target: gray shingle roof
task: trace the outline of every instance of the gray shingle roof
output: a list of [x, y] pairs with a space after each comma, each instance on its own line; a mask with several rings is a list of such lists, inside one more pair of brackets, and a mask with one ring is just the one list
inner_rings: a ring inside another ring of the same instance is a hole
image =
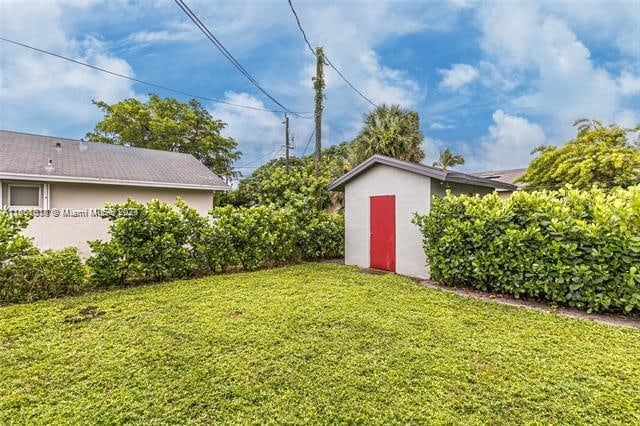
[[523, 187], [522, 183], [513, 183], [526, 172], [527, 168], [517, 168], [519, 169], [497, 170], [485, 171], [481, 172], [477, 172], [473, 173], [473, 175], [489, 179], [508, 183], [513, 184], [519, 187]]
[[374, 155], [363, 162], [344, 175], [329, 184], [328, 190], [339, 190], [343, 189], [345, 184], [374, 165], [381, 164], [401, 169], [443, 181], [461, 183], [506, 190], [515, 190], [516, 186], [511, 184], [483, 178], [474, 175], [437, 168], [418, 163], [414, 163], [380, 155]]
[[[164, 151], [129, 147], [61, 138], [20, 133], [0, 130], [0, 178], [5, 177], [36, 179], [47, 181], [71, 181], [97, 183], [174, 188], [215, 189], [229, 189], [224, 181], [191, 155]], [[48, 166], [48, 161], [52, 159], [52, 167]]]

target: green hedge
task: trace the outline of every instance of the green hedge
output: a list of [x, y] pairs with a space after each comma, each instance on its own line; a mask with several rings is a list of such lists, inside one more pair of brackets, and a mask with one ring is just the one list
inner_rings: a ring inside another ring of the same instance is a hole
[[640, 186], [606, 192], [596, 188], [588, 191], [565, 189], [557, 191], [517, 192], [505, 201], [494, 194], [484, 197], [456, 196], [448, 195], [442, 199], [434, 199], [430, 214], [425, 216], [416, 216], [415, 222], [421, 229], [431, 272], [434, 278], [446, 284], [459, 284], [470, 285], [482, 290], [543, 299], [591, 311], [640, 312]]
[[145, 204], [130, 200], [122, 204], [109, 206], [107, 219], [111, 221], [110, 230], [111, 239], [107, 242], [97, 240], [89, 243], [94, 254], [87, 262], [92, 271], [92, 282], [100, 286], [120, 285], [137, 281], [158, 281], [163, 279], [192, 277], [233, 269], [253, 270], [260, 267], [288, 262], [341, 256], [343, 251], [344, 231], [343, 218], [317, 210], [263, 206], [250, 208], [226, 206], [214, 209], [209, 216], [201, 216], [179, 199], [175, 206], [155, 201]]
[[86, 290], [88, 285], [85, 269], [76, 249], [65, 249], [58, 251], [39, 252], [33, 245], [30, 239], [22, 235], [22, 231], [26, 228], [31, 217], [27, 214], [15, 214], [5, 209], [0, 211], [0, 303], [6, 303], [30, 301], [72, 294], [77, 294]]
[[86, 269], [75, 248], [67, 248], [57, 251], [49, 251], [16, 258], [10, 263], [0, 270], [0, 302], [17, 302], [32, 301], [67, 295], [76, 295], [89, 290], [90, 284], [86, 278]]

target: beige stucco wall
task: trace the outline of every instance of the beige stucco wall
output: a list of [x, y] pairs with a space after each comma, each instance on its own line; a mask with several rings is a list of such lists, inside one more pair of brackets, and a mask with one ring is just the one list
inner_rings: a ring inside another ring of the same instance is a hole
[[[108, 240], [108, 221], [97, 217], [64, 217], [64, 209], [78, 210], [103, 208], [105, 203], [120, 203], [125, 201], [129, 198], [142, 202], [146, 202], [156, 199], [173, 204], [178, 196], [184, 200], [201, 214], [205, 214], [212, 208], [213, 198], [213, 192], [205, 190], [150, 188], [113, 185], [58, 183], [50, 183], [50, 210], [60, 212], [59, 217], [37, 217], [32, 220], [25, 231], [25, 235], [33, 237], [36, 246], [42, 249], [58, 249], [71, 246], [77, 247], [84, 257], [90, 255], [90, 251], [87, 241], [97, 239]], [[3, 181], [3, 189], [9, 181]], [[6, 204], [6, 195], [2, 200]]]

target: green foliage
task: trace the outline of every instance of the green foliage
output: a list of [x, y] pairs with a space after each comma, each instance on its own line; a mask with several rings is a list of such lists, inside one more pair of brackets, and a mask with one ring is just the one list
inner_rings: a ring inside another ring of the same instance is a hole
[[457, 165], [463, 165], [465, 162], [464, 158], [460, 155], [455, 155], [448, 147], [440, 152], [439, 156], [439, 160], [433, 163], [433, 167], [438, 167], [444, 170]]
[[362, 274], [352, 268], [323, 263], [302, 265], [247, 273], [219, 275], [156, 286], [144, 286], [126, 291], [106, 291], [73, 298], [0, 308], [0, 424], [56, 425], [61, 424], [238, 424], [485, 425], [637, 425], [640, 421], [640, 329], [618, 327], [467, 298], [419, 286], [402, 276]]
[[106, 242], [98, 240], [88, 242], [94, 254], [87, 262], [92, 269], [92, 280], [103, 286], [122, 284], [128, 281], [156, 281], [176, 277], [188, 276], [196, 269], [187, 245], [190, 235], [183, 214], [184, 210], [176, 209], [171, 205], [155, 200], [146, 205], [129, 199], [126, 203], [107, 205], [105, 218], [111, 221], [109, 231], [111, 239]]
[[[221, 202], [247, 206], [268, 203], [279, 205], [289, 205], [297, 202], [301, 198], [307, 198], [307, 204], [319, 208], [330, 208], [337, 211], [342, 204], [343, 194], [339, 192], [327, 192], [326, 185], [350, 170], [374, 154], [379, 154], [409, 161], [420, 162], [425, 157], [422, 148], [423, 136], [419, 128], [419, 117], [417, 113], [405, 110], [396, 105], [382, 105], [366, 115], [361, 132], [353, 142], [346, 141], [322, 150], [320, 174], [316, 179], [313, 162], [313, 155], [291, 159], [291, 172], [288, 176], [284, 171], [284, 159], [273, 160], [255, 170], [252, 175], [241, 181], [237, 190], [227, 195]], [[459, 156], [454, 156], [457, 162]]]
[[608, 188], [620, 186], [624, 187], [640, 183], [640, 150], [631, 143], [629, 136], [639, 128], [629, 129], [613, 125], [606, 127], [596, 120], [583, 120], [574, 123], [578, 129], [578, 133], [575, 139], [560, 147], [544, 146], [538, 148], [533, 152], [540, 152], [539, 156], [532, 161], [526, 172], [519, 180], [534, 189], [557, 188], [570, 183], [574, 188], [587, 189], [594, 184]]
[[233, 176], [232, 167], [233, 162], [240, 158], [241, 154], [237, 149], [237, 141], [220, 135], [226, 124], [219, 120], [213, 119], [207, 110], [194, 98], [187, 103], [183, 103], [171, 98], [163, 99], [151, 93], [148, 101], [144, 102], [131, 98], [111, 105], [101, 101], [93, 102], [104, 114], [103, 120], [96, 125], [93, 132], [87, 133], [86, 138], [91, 141], [115, 144], [128, 144], [135, 147], [147, 148], [191, 154], [218, 175], [225, 177]]
[[72, 294], [78, 294], [88, 288], [85, 269], [76, 249], [70, 248], [57, 251], [48, 251], [41, 253], [33, 246], [30, 239], [22, 235], [22, 231], [26, 228], [32, 216], [24, 213], [14, 214], [7, 210], [0, 210], [0, 303], [9, 303], [36, 300]]
[[92, 269], [92, 281], [101, 286], [120, 285], [136, 281], [156, 281], [171, 278], [181, 278], [207, 274], [234, 268], [252, 270], [265, 266], [295, 261], [341, 256], [343, 250], [344, 232], [343, 219], [309, 207], [301, 199], [295, 207], [280, 208], [273, 204], [263, 205], [251, 208], [226, 206], [213, 209], [209, 217], [200, 216], [197, 212], [179, 200], [175, 206], [155, 201], [145, 205], [130, 200], [125, 204], [108, 206], [111, 240], [107, 242], [99, 241], [89, 242], [94, 254], [87, 262]]
[[397, 105], [383, 105], [377, 107], [371, 112], [365, 116], [362, 130], [354, 141], [354, 147], [358, 164], [375, 154], [383, 155], [407, 161], [419, 162], [423, 160], [425, 155], [422, 147], [423, 135], [420, 129], [418, 113], [406, 110]]
[[567, 188], [557, 191], [517, 192], [505, 201], [494, 194], [484, 197], [455, 196], [449, 195], [442, 199], [434, 199], [430, 214], [414, 219], [422, 231], [430, 269], [434, 278], [449, 284], [466, 284], [485, 290], [543, 299], [591, 311], [640, 311], [640, 186], [618, 189], [608, 193], [596, 188], [586, 191]]
[[341, 194], [329, 192], [326, 187], [333, 180], [340, 176], [351, 168], [350, 161], [351, 150], [348, 141], [323, 150], [322, 156], [323, 160], [319, 177], [315, 176], [312, 156], [307, 156], [300, 158], [293, 157], [290, 161], [290, 171], [287, 175], [285, 168], [285, 163], [283, 159], [275, 159], [256, 169], [252, 175], [242, 180], [237, 190], [232, 192], [225, 196], [222, 202], [238, 206], [250, 206], [260, 204], [273, 204], [280, 207], [297, 205], [301, 202], [310, 208], [319, 209], [326, 209], [341, 203]]
[[47, 251], [40, 253], [17, 257], [0, 270], [0, 302], [27, 302], [66, 295], [76, 295], [88, 290], [90, 286], [86, 278], [86, 270], [76, 248], [67, 248], [57, 251]]
[[0, 209], [0, 271], [5, 264], [15, 258], [36, 253], [37, 251], [33, 246], [30, 239], [20, 234], [27, 226], [31, 218], [31, 215], [25, 213], [15, 214], [6, 209]]
[[238, 264], [247, 270], [253, 270], [265, 264], [271, 254], [273, 238], [270, 221], [274, 212], [273, 207], [261, 206], [250, 208], [234, 208], [229, 206], [212, 210], [215, 223], [213, 227], [214, 233], [218, 231], [224, 236], [223, 240], [230, 243], [227, 246], [230, 251], [224, 257], [233, 256], [224, 263], [234, 265]]

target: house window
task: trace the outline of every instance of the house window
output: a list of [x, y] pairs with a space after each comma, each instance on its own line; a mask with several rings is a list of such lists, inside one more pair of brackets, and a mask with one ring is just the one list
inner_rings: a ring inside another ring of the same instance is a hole
[[37, 208], [41, 207], [41, 192], [42, 188], [41, 185], [10, 185], [8, 187], [8, 206], [14, 208]]

